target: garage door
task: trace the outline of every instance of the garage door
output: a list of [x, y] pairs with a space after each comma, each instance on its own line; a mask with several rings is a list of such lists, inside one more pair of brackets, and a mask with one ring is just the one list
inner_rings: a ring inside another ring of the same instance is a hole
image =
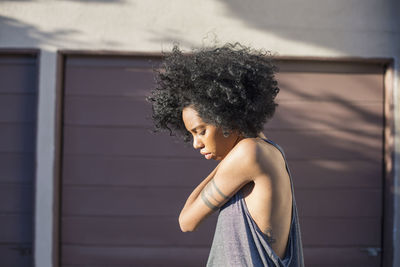
[[32, 266], [33, 201], [34, 161], [37, 90], [37, 68], [36, 55], [26, 54], [4, 53], [0, 52], [0, 180], [0, 252], [1, 266], [13, 267]]
[[380, 251], [382, 239], [383, 157], [383, 67], [378, 64], [286, 61], [280, 63], [281, 72], [278, 76], [281, 90], [279, 97], [280, 106], [274, 118], [266, 127], [265, 134], [283, 146], [287, 154], [289, 163], [293, 172], [296, 196], [299, 208], [299, 213], [303, 239], [306, 266], [380, 266], [381, 256]]
[[[212, 169], [217, 163], [205, 160], [190, 145], [184, 146], [166, 134], [154, 135], [149, 131], [151, 110], [144, 100], [153, 86], [153, 69], [158, 63], [158, 58], [147, 57], [89, 56], [68, 55], [66, 59], [64, 78], [63, 143], [62, 163], [61, 266], [205, 266], [215, 227], [216, 216], [212, 217], [195, 233], [181, 233], [177, 221], [179, 212], [190, 192]], [[285, 148], [292, 171], [303, 236], [306, 266], [379, 266], [380, 254], [371, 257], [368, 252], [381, 246], [382, 188], [383, 67], [376, 64], [367, 64], [300, 61], [281, 61], [279, 79], [281, 91], [277, 100], [281, 104], [274, 119], [265, 126], [265, 135]]]

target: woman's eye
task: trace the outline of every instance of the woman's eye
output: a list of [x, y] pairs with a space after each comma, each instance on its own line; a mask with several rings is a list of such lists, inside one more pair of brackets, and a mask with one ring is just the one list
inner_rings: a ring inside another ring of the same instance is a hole
[[203, 130], [200, 134], [200, 135], [204, 135], [205, 134], [205, 130]]

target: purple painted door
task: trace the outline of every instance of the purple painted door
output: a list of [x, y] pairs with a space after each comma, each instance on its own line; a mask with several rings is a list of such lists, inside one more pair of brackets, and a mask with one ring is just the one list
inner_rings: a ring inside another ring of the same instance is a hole
[[[211, 171], [216, 164], [205, 160], [191, 145], [186, 146], [165, 134], [154, 135], [150, 131], [150, 107], [143, 99], [154, 85], [152, 68], [159, 63], [158, 58], [133, 56], [67, 56], [65, 67], [62, 171], [61, 258], [62, 266], [96, 266], [100, 264], [124, 266], [205, 266], [215, 227], [216, 215], [209, 219], [195, 233], [181, 233], [177, 221], [179, 212], [192, 189]], [[266, 136], [281, 145], [286, 152], [292, 170], [304, 244], [306, 266], [380, 266], [380, 254], [373, 256], [368, 255], [369, 248], [379, 248], [381, 243], [382, 191], [383, 67], [377, 64], [345, 63], [306, 61], [279, 61], [281, 70], [278, 76], [281, 90], [277, 100], [280, 105], [275, 116], [265, 127]]]
[[18, 267], [32, 266], [33, 206], [34, 164], [37, 90], [37, 62], [36, 55], [28, 54], [22, 54], [0, 52], [0, 180], [0, 265]]

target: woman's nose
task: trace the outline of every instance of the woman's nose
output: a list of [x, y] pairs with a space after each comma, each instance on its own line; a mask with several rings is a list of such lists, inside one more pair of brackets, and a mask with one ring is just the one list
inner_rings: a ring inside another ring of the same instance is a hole
[[193, 141], [193, 147], [196, 149], [202, 148], [203, 144], [202, 144], [201, 140], [197, 139], [199, 138], [194, 138]]

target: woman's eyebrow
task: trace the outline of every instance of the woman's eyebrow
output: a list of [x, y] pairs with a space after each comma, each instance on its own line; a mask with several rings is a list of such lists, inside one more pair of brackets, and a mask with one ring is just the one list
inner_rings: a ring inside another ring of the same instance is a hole
[[195, 131], [197, 127], [198, 128], [203, 127], [205, 126], [201, 124], [202, 125], [197, 125], [197, 126], [191, 129], [191, 131]]

